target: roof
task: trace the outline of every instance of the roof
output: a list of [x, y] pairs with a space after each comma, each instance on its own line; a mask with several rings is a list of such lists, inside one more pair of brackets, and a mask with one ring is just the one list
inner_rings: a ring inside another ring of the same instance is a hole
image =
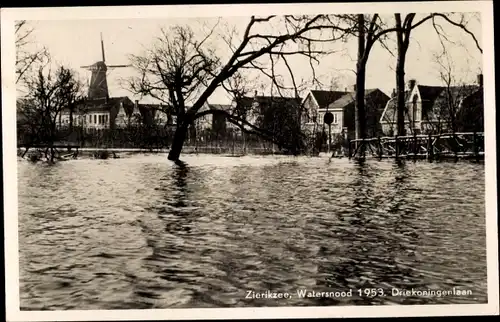
[[245, 96], [238, 98], [237, 98], [234, 100], [237, 104], [238, 105], [242, 107], [251, 107], [254, 101], [254, 97], [250, 97]]
[[300, 104], [302, 100], [301, 98], [292, 97], [272, 96], [255, 96], [254, 99], [255, 100], [260, 104], [267, 103], [265, 104], [285, 103], [289, 103], [296, 104], [300, 105]]
[[133, 109], [134, 104], [129, 98], [125, 96], [126, 97], [112, 97], [107, 99], [101, 98], [103, 99], [90, 99], [84, 100], [83, 105], [79, 103], [79, 107], [83, 107], [86, 111], [109, 111], [115, 107], [119, 105], [117, 104], [123, 103], [125, 110], [127, 114], [131, 114]]
[[331, 103], [337, 100], [348, 93], [350, 92], [345, 91], [336, 91], [316, 90], [311, 90], [310, 92], [318, 104], [319, 108], [325, 108]]
[[[457, 102], [462, 98], [466, 98], [479, 91], [480, 87], [477, 85], [455, 86], [445, 87], [447, 86], [435, 86], [417, 85], [417, 88], [420, 94], [422, 102], [422, 118], [428, 119], [430, 120], [435, 119], [435, 114], [438, 110], [442, 113], [447, 111], [449, 109], [442, 109], [441, 107], [447, 104], [449, 94], [457, 100]], [[396, 106], [397, 102], [396, 98], [391, 98], [387, 104], [383, 114], [381, 118], [381, 122], [387, 122], [392, 123], [396, 122]], [[406, 90], [405, 95], [405, 100], [406, 104], [411, 103], [410, 92]]]
[[[451, 104], [455, 104], [454, 109], [456, 109], [460, 106], [456, 106], [461, 100], [466, 98], [477, 92], [481, 88], [477, 85], [467, 85], [465, 86], [442, 87], [440, 92], [437, 95], [433, 92], [434, 96], [424, 96], [423, 97], [421, 93], [422, 101], [422, 116], [428, 119], [433, 119], [437, 117], [435, 115], [438, 110], [440, 112], [442, 117], [446, 117], [450, 110], [449, 108], [442, 108], [448, 105], [448, 97], [451, 96], [456, 101]], [[439, 89], [435, 89], [436, 93]], [[427, 95], [427, 93], [423, 94]]]
[[[397, 97], [392, 97], [387, 103], [381, 118], [381, 122], [388, 122], [392, 123], [396, 122], [396, 115]], [[410, 94], [410, 91], [406, 91], [404, 92], [405, 98], [405, 102], [407, 102]]]
[[242, 109], [246, 111], [251, 110], [254, 103], [257, 102], [260, 107], [270, 106], [276, 104], [294, 106], [300, 106], [301, 102], [302, 102], [302, 98], [289, 97], [275, 96], [261, 96], [249, 97], [245, 96], [235, 100], [237, 104], [237, 109]]
[[[356, 92], [345, 92], [344, 94], [333, 102], [328, 105], [329, 110], [330, 109], [340, 109], [355, 102], [355, 98]], [[379, 89], [366, 89], [365, 92], [365, 97], [373, 93]]]

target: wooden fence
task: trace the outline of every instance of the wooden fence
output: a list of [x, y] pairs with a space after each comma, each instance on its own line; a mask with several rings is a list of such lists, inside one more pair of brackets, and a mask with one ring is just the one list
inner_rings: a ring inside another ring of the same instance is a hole
[[484, 158], [484, 132], [463, 132], [461, 133], [452, 133], [433, 135], [421, 135], [384, 137], [350, 140], [349, 145], [348, 154], [350, 158], [356, 158], [360, 159], [373, 157], [378, 158], [395, 158], [418, 159], [429, 159], [431, 160], [445, 158], [472, 158], [479, 159]]

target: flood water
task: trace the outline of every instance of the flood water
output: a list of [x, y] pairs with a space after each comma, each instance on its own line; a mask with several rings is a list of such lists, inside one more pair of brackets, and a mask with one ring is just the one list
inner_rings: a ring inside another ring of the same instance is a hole
[[[20, 301], [22, 310], [113, 309], [334, 305], [371, 304], [487, 303], [484, 184], [484, 165], [466, 162], [450, 163], [371, 161], [361, 164], [344, 159], [294, 157], [262, 157], [184, 156], [185, 167], [167, 162], [165, 155], [136, 155], [127, 158], [107, 160], [73, 160], [50, 166], [18, 161], [19, 196]], [[391, 296], [392, 288], [423, 290], [468, 290], [469, 295], [423, 296]], [[321, 292], [350, 291], [353, 296], [299, 298], [297, 290]], [[263, 292], [268, 291], [290, 293], [289, 299], [246, 298], [248, 291]], [[360, 297], [357, 289], [381, 288], [386, 296]]]

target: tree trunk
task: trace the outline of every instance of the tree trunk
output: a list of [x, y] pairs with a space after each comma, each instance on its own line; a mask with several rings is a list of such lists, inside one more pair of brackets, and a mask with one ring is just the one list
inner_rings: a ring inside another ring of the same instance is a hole
[[[399, 136], [403, 136], [406, 134], [405, 125], [405, 109], [406, 105], [405, 98], [405, 63], [406, 53], [408, 46], [405, 37], [410, 37], [406, 33], [410, 33], [403, 28], [401, 18], [401, 14], [397, 13], [395, 15], [396, 27], [397, 49], [396, 81], [396, 124], [397, 122], [396, 129], [397, 129], [396, 134]], [[406, 23], [406, 18], [410, 17], [412, 16], [405, 17], [405, 25]]]
[[51, 146], [50, 151], [50, 163], [53, 164], [54, 162], [55, 153], [54, 148], [55, 147]]
[[355, 101], [356, 109], [356, 139], [366, 138], [366, 115], [364, 98], [365, 86], [365, 77], [366, 73], [365, 66], [358, 66], [357, 74], [356, 79], [356, 103]]
[[397, 115], [397, 135], [402, 136], [406, 135], [405, 122], [405, 87], [405, 52], [404, 45], [398, 42], [398, 54], [396, 70], [396, 82], [397, 104], [397, 109], [396, 107]]
[[176, 130], [174, 134], [173, 141], [168, 156], [168, 160], [174, 161], [178, 161], [181, 153], [184, 142], [186, 138], [188, 129], [188, 125], [184, 124], [180, 124], [182, 125], [177, 126]]
[[357, 139], [366, 138], [366, 120], [364, 99], [366, 70], [365, 47], [364, 14], [359, 14], [358, 17], [359, 32], [358, 43], [358, 59], [357, 66], [356, 83], [356, 87], [355, 114], [355, 138]]

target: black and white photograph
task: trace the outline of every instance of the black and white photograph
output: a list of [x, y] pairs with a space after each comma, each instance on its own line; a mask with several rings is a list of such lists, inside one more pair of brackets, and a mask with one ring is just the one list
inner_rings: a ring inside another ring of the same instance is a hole
[[493, 12], [493, 1], [423, 1], [411, 2], [251, 4], [17, 8], [1, 8], [2, 102], [6, 304], [8, 321], [47, 321], [193, 319], [380, 317], [498, 314], [499, 308]]

